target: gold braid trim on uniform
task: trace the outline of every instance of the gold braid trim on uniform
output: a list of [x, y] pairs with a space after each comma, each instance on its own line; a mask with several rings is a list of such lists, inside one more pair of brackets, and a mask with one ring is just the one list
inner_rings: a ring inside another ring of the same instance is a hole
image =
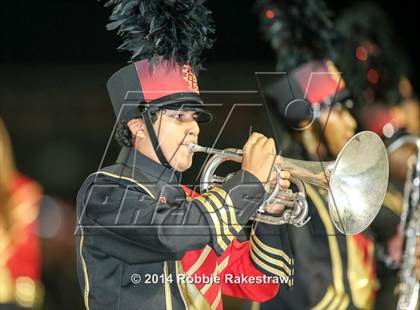
[[356, 242], [352, 237], [347, 237], [348, 259], [348, 276], [353, 302], [356, 307], [362, 309], [372, 309], [374, 301], [374, 294], [376, 282], [371, 278], [373, 261], [374, 257], [373, 252], [373, 245], [368, 249], [370, 261], [366, 264], [361, 252], [358, 249]]
[[277, 276], [281, 279], [283, 279], [280, 281], [286, 283], [290, 286], [293, 286], [293, 279], [289, 279], [291, 278], [285, 273], [284, 272], [272, 267], [261, 261], [251, 250], [250, 255], [255, 264], [267, 272], [268, 272]]
[[204, 199], [209, 199], [216, 207], [216, 211], [213, 207], [214, 212], [218, 212], [221, 218], [221, 223], [223, 231], [224, 236], [228, 238], [230, 242], [232, 241], [235, 235], [229, 230], [229, 221], [227, 215], [227, 210], [223, 206], [219, 199], [218, 200], [217, 196], [209, 192], [205, 193], [200, 197], [204, 197]]
[[217, 296], [211, 305], [211, 309], [213, 310], [217, 309], [218, 306], [221, 301], [222, 294], [221, 293], [221, 288], [219, 285], [219, 289], [217, 295]]
[[83, 227], [80, 227], [81, 230], [81, 234], [79, 251], [82, 263], [82, 267], [84, 276], [84, 301], [86, 309], [89, 310], [89, 279], [86, 262], [85, 262], [82, 251], [83, 249], [84, 236]]
[[292, 276], [292, 269], [291, 269], [282, 261], [269, 256], [261, 251], [255, 244], [251, 242], [251, 250], [253, 254], [261, 260], [269, 263], [278, 267], [285, 272], [288, 276]]
[[293, 265], [293, 259], [290, 258], [285, 252], [281, 250], [270, 246], [262, 242], [255, 234], [254, 229], [251, 233], [251, 242], [254, 242], [261, 248], [265, 251], [273, 255], [279, 256], [285, 260], [289, 265]]
[[172, 297], [170, 285], [170, 284], [168, 280], [167, 281], [169, 273], [168, 270], [168, 265], [166, 261], [163, 264], [163, 270], [165, 279], [164, 283], [165, 297], [166, 310], [171, 310], [173, 309], [172, 304]]
[[321, 300], [316, 306], [311, 309], [315, 310], [322, 309], [326, 309], [327, 305], [333, 300], [335, 293], [335, 291], [333, 287], [331, 286], [329, 286], [324, 296]]
[[220, 188], [215, 187], [210, 190], [210, 192], [214, 192], [219, 194], [222, 198], [224, 200], [229, 212], [231, 220], [231, 225], [234, 230], [238, 233], [242, 230], [242, 226], [237, 222], [236, 214], [234, 209], [232, 200], [229, 196], [224, 190]]
[[[348, 304], [348, 297], [345, 292], [344, 283], [342, 264], [342, 259], [340, 254], [338, 242], [335, 233], [334, 227], [329, 214], [321, 197], [311, 185], [305, 184], [308, 196], [314, 204], [317, 210], [325, 228], [329, 245], [332, 268], [333, 287], [329, 288], [324, 296], [318, 304], [313, 307], [314, 310], [327, 309], [334, 309], [342, 308], [343, 304]], [[335, 308], [332, 308], [333, 304]]]
[[341, 304], [340, 304], [338, 309], [341, 310], [346, 310], [348, 307], [350, 303], [350, 299], [348, 295], [346, 294], [345, 294], [342, 301], [341, 300]]
[[186, 274], [190, 275], [190, 276], [194, 274], [202, 265], [208, 256], [211, 251], [211, 247], [207, 245], [202, 251], [199, 257], [195, 263], [186, 271]]
[[220, 274], [227, 266], [229, 261], [230, 255], [226, 256], [228, 257], [225, 257], [221, 263], [217, 265], [216, 270], [217, 274]]
[[403, 197], [397, 193], [392, 193], [388, 191], [387, 191], [384, 198], [383, 206], [387, 208], [397, 215], [401, 216], [403, 205]]
[[102, 174], [104, 175], [119, 179], [126, 180], [132, 182], [143, 189], [144, 190], [153, 198], [156, 198], [150, 191], [149, 189], [137, 181], [133, 179], [123, 176], [121, 176], [107, 172], [102, 171], [98, 171], [98, 172], [92, 174], [89, 176]]
[[[213, 277], [220, 274], [226, 267], [228, 264], [228, 260], [229, 262], [230, 255], [228, 255], [221, 263], [216, 266], [211, 276]], [[213, 284], [210, 280], [208, 284], [207, 282], [203, 287], [201, 290], [200, 288], [200, 290], [203, 295], [210, 289]]]
[[216, 242], [224, 252], [228, 246], [221, 236], [222, 232], [221, 231], [221, 224], [219, 219], [215, 211], [212, 206], [204, 197], [200, 196], [200, 197], [194, 199], [194, 201], [198, 201], [206, 209], [209, 214], [212, 221], [213, 226], [216, 232]]
[[[236, 233], [230, 229], [233, 228], [237, 232], [241, 231], [241, 226], [237, 222], [231, 199], [227, 193], [221, 189], [213, 189], [192, 200], [200, 203], [207, 211], [209, 215], [216, 233], [216, 242], [223, 251], [227, 248], [229, 243], [233, 240], [236, 234]], [[223, 237], [227, 239], [228, 243], [223, 239]], [[228, 219], [228, 214], [230, 217], [230, 222]]]
[[[180, 281], [176, 280], [180, 293], [185, 304], [186, 305], [186, 309], [191, 310], [210, 310], [211, 306], [206, 299], [200, 292], [197, 287], [193, 284], [188, 283], [188, 281]], [[178, 274], [183, 274], [184, 272], [181, 261], [175, 261], [176, 271], [176, 276], [178, 280]]]
[[250, 310], [260, 310], [260, 303], [258, 302], [253, 301], [252, 303], [251, 301], [251, 306]]
[[[200, 290], [200, 292], [204, 295], [206, 294], [209, 289], [210, 289], [213, 284], [210, 280], [209, 282], [204, 285]], [[217, 266], [216, 266], [211, 275], [211, 278], [215, 277], [217, 274]]]
[[336, 297], [331, 303], [328, 307], [329, 310], [332, 310], [341, 309], [343, 304], [345, 304], [345, 300], [346, 298], [348, 299], [347, 295], [344, 293], [338, 293]]

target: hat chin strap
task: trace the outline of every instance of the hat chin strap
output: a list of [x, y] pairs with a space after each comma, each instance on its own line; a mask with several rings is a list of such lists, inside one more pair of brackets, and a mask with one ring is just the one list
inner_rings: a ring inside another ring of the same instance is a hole
[[142, 112], [142, 117], [144, 121], [154, 150], [161, 164], [167, 168], [172, 169], [172, 168], [163, 153], [159, 144], [159, 142], [154, 129], [151, 117], [150, 112], [149, 110]]

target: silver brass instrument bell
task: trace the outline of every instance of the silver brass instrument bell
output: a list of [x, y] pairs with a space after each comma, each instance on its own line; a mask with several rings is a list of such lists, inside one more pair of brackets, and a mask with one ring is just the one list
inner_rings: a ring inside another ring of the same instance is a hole
[[[280, 191], [277, 185], [265, 202], [271, 202], [275, 199], [287, 208], [281, 217], [267, 216], [260, 207], [263, 218], [259, 215], [254, 220], [267, 221], [273, 224], [291, 223], [301, 227], [307, 222], [308, 208], [306, 201], [306, 195], [303, 182], [328, 189], [328, 200], [329, 212], [333, 222], [337, 229], [344, 234], [351, 235], [358, 233], [367, 228], [377, 215], [382, 204], [387, 188], [389, 171], [387, 151], [380, 137], [371, 131], [363, 131], [352, 137], [341, 150], [335, 161], [329, 162], [304, 161], [281, 157], [279, 163], [280, 169], [289, 171], [291, 175], [291, 182], [297, 185], [299, 191], [295, 193], [290, 191]], [[190, 152], [202, 152], [214, 154], [207, 162], [200, 180], [200, 188], [202, 192], [218, 184], [222, 184], [229, 176], [224, 178], [214, 175], [215, 170], [225, 161], [235, 161], [240, 163], [242, 159], [242, 149], [232, 149], [220, 150], [201, 146], [194, 144], [188, 144]]]

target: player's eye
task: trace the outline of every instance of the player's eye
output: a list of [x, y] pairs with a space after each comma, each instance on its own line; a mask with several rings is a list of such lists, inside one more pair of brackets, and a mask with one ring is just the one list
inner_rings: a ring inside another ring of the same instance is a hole
[[174, 117], [175, 119], [180, 120], [184, 120], [185, 116], [183, 113], [176, 113]]
[[199, 113], [194, 113], [192, 116], [193, 120], [197, 122], [199, 121]]

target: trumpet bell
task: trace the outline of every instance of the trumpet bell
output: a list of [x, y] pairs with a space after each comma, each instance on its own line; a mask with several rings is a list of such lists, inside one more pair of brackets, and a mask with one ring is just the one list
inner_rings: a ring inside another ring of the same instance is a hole
[[366, 229], [374, 219], [378, 213], [383, 202], [387, 188], [389, 171], [387, 151], [381, 139], [375, 133], [368, 131], [363, 131], [352, 137], [345, 145], [340, 152], [332, 169], [329, 179], [329, 186], [328, 197], [329, 211], [333, 222], [337, 229], [344, 234], [351, 235], [358, 233]]
[[[344, 146], [334, 162], [305, 161], [280, 157], [279, 168], [290, 172], [293, 182], [300, 189], [298, 193], [282, 192], [278, 190], [278, 185], [261, 207], [260, 216], [264, 209], [264, 204], [269, 203], [274, 196], [277, 202], [282, 203], [288, 207], [294, 207], [296, 202], [306, 197], [303, 182], [328, 189], [328, 208], [333, 223], [340, 232], [346, 235], [351, 235], [361, 232], [369, 226], [376, 216], [383, 202], [387, 188], [389, 171], [387, 151], [380, 137], [371, 131], [363, 131], [352, 137]], [[242, 151], [238, 149], [232, 149], [220, 150], [192, 144], [188, 146], [191, 152], [202, 152], [214, 154], [207, 162], [201, 177], [200, 184], [201, 191], [206, 191], [209, 187], [224, 183], [228, 177], [219, 177], [213, 174], [218, 166], [225, 161], [242, 162]], [[290, 224], [300, 227], [308, 221], [303, 216], [308, 214], [306, 210], [302, 213], [288, 218]], [[285, 223], [285, 218], [277, 217], [276, 224], [281, 225]], [[303, 209], [307, 209], [307, 204], [303, 204]], [[266, 221], [274, 223], [271, 219]], [[288, 206], [292, 200], [292, 206]], [[261, 221], [261, 217], [255, 219]]]

